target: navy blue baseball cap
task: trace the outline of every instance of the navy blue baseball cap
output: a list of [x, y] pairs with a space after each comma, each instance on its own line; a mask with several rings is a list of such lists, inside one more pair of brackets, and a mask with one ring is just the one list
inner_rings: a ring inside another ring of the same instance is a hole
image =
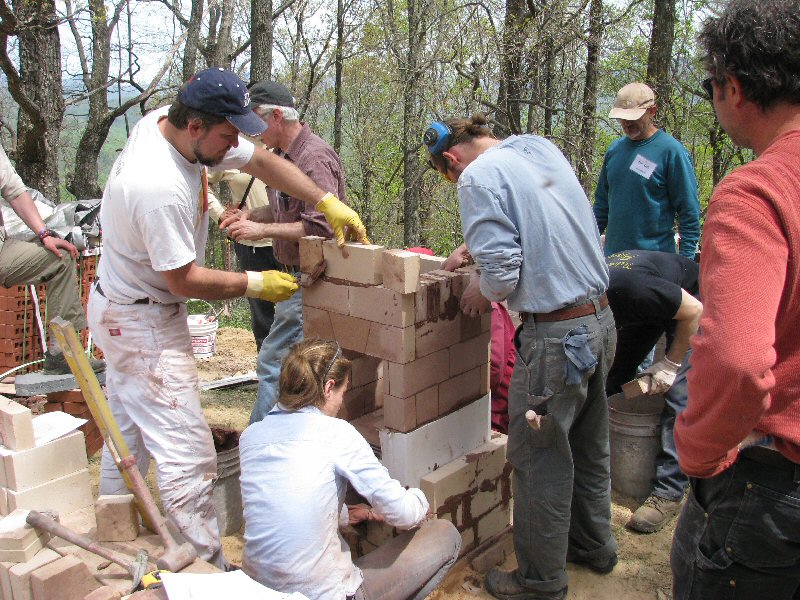
[[234, 72], [217, 67], [207, 69], [197, 73], [181, 87], [178, 93], [178, 100], [187, 107], [210, 114], [224, 117], [241, 132], [250, 136], [258, 136], [266, 129], [266, 125], [262, 119], [253, 112], [249, 92], [245, 83]]

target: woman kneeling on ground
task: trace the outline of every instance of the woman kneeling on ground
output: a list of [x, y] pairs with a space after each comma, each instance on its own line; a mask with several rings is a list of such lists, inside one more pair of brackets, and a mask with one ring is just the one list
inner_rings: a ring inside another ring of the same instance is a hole
[[[449, 520], [426, 520], [429, 504], [420, 489], [406, 489], [390, 477], [385, 467], [378, 461], [368, 443], [349, 422], [336, 418], [349, 382], [350, 364], [335, 341], [304, 340], [293, 347], [284, 361], [280, 375], [278, 403], [263, 420], [248, 427], [240, 438], [241, 485], [246, 526], [242, 568], [248, 575], [264, 585], [282, 592], [300, 592], [312, 600], [376, 599], [387, 600], [423, 599], [436, 587], [458, 556], [462, 539]], [[394, 527], [408, 530], [353, 562], [350, 551], [338, 528], [366, 520], [382, 520]], [[348, 482], [373, 507], [344, 505]]]

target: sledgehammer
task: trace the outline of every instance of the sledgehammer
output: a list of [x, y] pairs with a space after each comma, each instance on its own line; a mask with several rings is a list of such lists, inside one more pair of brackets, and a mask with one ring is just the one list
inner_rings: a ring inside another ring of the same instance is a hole
[[70, 542], [86, 550], [113, 562], [125, 568], [132, 578], [131, 593], [137, 588], [143, 576], [147, 572], [148, 562], [148, 553], [144, 550], [140, 550], [132, 563], [127, 557], [108, 548], [99, 545], [92, 540], [69, 529], [55, 520], [48, 514], [31, 510], [25, 520], [33, 527], [47, 532]]
[[114, 457], [120, 471], [128, 473], [130, 480], [132, 493], [138, 498], [155, 530], [164, 545], [164, 553], [156, 560], [156, 564], [159, 569], [173, 572], [177, 572], [194, 562], [197, 557], [197, 553], [194, 547], [188, 543], [178, 544], [168, 529], [164, 518], [159, 511], [138, 469], [135, 456], [129, 455], [120, 459], [114, 447], [109, 446], [110, 451]]

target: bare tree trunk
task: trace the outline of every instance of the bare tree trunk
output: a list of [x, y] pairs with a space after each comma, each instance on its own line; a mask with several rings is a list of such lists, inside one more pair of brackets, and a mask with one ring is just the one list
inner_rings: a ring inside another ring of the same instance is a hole
[[333, 147], [337, 154], [340, 153], [341, 147], [343, 97], [342, 90], [343, 62], [344, 28], [344, 4], [343, 0], [337, 0], [337, 23], [336, 36], [335, 59], [335, 81], [334, 94], [335, 98], [334, 117]]
[[424, 46], [425, 28], [422, 17], [421, 3], [426, 0], [408, 0], [407, 5], [408, 31], [408, 44], [406, 58], [403, 97], [403, 204], [404, 226], [404, 243], [407, 247], [420, 245], [421, 224], [419, 213], [419, 188], [417, 184], [420, 168], [417, 151], [419, 147], [419, 124], [418, 120], [419, 104], [419, 54]]
[[272, 70], [273, 21], [273, 5], [272, 0], [251, 0], [251, 58], [250, 81], [255, 82], [270, 79]]
[[653, 86], [658, 103], [664, 106], [670, 103], [671, 94], [670, 65], [674, 40], [675, 18], [675, 0], [654, 0], [654, 13], [650, 47], [648, 55], [647, 80]]
[[555, 83], [554, 64], [555, 58], [552, 46], [553, 40], [549, 35], [545, 37], [544, 62], [544, 85], [543, 87], [545, 108], [544, 111], [543, 136], [551, 136], [553, 132], [553, 124], [555, 112], [553, 103], [555, 92], [554, 93]]
[[506, 8], [501, 50], [502, 54], [501, 73], [497, 104], [498, 112], [495, 119], [499, 125], [514, 134], [521, 133], [521, 115], [520, 102], [523, 92], [523, 71], [522, 67], [526, 37], [524, 33], [526, 17], [526, 0], [506, 0]]
[[[56, 203], [60, 200], [58, 157], [59, 140], [65, 107], [62, 94], [60, 42], [54, 0], [38, 0], [34, 1], [18, 0], [14, 5], [15, 15], [3, 1], [2, 6], [3, 20], [0, 38], [0, 63], [8, 80], [9, 91], [20, 107], [17, 126], [16, 170], [27, 185], [37, 189]], [[9, 34], [18, 36], [20, 69], [18, 73], [7, 56], [7, 43]]]
[[109, 119], [109, 112], [106, 87], [110, 68], [110, 29], [108, 25], [104, 0], [88, 0], [92, 26], [92, 61], [91, 74], [84, 73], [85, 88], [90, 91], [88, 120], [77, 150], [75, 158], [74, 172], [68, 177], [67, 188], [77, 199], [99, 198], [102, 192], [98, 183], [98, 157], [114, 119]]
[[199, 39], [204, 9], [204, 4], [205, 0], [192, 0], [189, 21], [188, 20], [187, 34], [182, 65], [182, 73], [183, 81], [188, 81], [194, 74], [197, 70], [197, 59], [199, 44]]
[[582, 120], [577, 165], [577, 176], [587, 194], [590, 195], [590, 189], [596, 128], [596, 122], [595, 118], [597, 101], [598, 67], [603, 33], [602, 16], [603, 5], [602, 0], [592, 0], [589, 15], [589, 34], [587, 42], [587, 55], [581, 116]]

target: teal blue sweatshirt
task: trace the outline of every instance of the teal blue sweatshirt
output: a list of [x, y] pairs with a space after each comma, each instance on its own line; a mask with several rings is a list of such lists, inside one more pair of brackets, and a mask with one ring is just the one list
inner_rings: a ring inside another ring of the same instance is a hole
[[698, 192], [696, 178], [691, 160], [684, 146], [664, 131], [659, 131], [644, 141], [632, 141], [625, 137], [614, 140], [606, 153], [595, 194], [594, 212], [600, 232], [606, 234], [604, 251], [606, 256], [625, 250], [637, 249], [675, 252], [674, 225], [677, 216], [680, 239], [680, 254], [693, 259], [700, 233]]

